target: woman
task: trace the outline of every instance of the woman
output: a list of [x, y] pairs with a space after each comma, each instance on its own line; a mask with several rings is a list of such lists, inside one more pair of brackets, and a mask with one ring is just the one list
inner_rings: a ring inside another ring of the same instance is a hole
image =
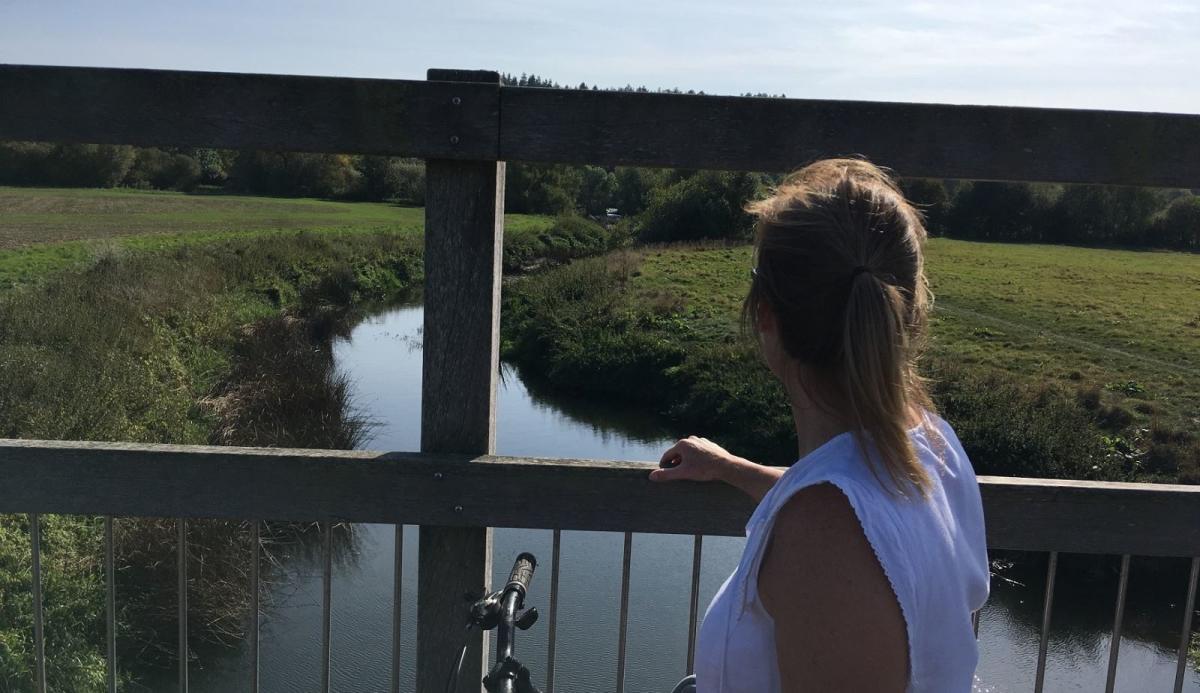
[[916, 368], [931, 299], [923, 269], [924, 228], [919, 214], [885, 173], [866, 161], [841, 159], [816, 162], [789, 177], [771, 197], [750, 207], [757, 218], [754, 270], [742, 317], [757, 337], [763, 358], [790, 398], [799, 446], [799, 459], [788, 469], [757, 465], [701, 437], [681, 440], [665, 453], [653, 481], [721, 480], [758, 500], [741, 562], [713, 599], [700, 630], [696, 661], [697, 693], [764, 693], [806, 691], [969, 691], [978, 656], [970, 615], [982, 606], [988, 594], [988, 566], [980, 496], [973, 470], [951, 427], [938, 417]]

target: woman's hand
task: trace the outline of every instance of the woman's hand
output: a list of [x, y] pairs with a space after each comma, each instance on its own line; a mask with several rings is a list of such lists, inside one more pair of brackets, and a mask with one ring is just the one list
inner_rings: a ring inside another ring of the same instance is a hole
[[732, 466], [736, 464], [737, 458], [720, 446], [705, 438], [690, 436], [679, 441], [665, 452], [660, 459], [659, 468], [651, 472], [650, 479], [654, 481], [675, 481], [682, 480], [703, 481], [724, 480]]
[[742, 490], [758, 502], [783, 473], [783, 468], [763, 466], [732, 454], [717, 444], [705, 438], [691, 436], [679, 441], [664, 453], [660, 461], [660, 468], [651, 471], [650, 480], [658, 482], [687, 480], [696, 481], [722, 481]]

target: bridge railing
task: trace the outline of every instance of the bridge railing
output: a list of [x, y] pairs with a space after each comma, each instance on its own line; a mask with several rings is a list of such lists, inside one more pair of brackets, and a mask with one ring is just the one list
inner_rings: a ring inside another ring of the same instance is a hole
[[[441, 690], [461, 639], [461, 594], [481, 591], [490, 578], [491, 526], [555, 529], [552, 585], [558, 572], [558, 530], [587, 529], [626, 532], [617, 690], [622, 690], [631, 532], [695, 534], [690, 639], [694, 639], [701, 535], [740, 535], [752, 507], [728, 487], [702, 484], [650, 485], [644, 464], [494, 457], [504, 160], [779, 171], [825, 156], [861, 154], [908, 177], [1049, 181], [1200, 188], [1200, 116], [1105, 111], [751, 98], [502, 87], [494, 71], [430, 70], [428, 81], [386, 80], [40, 66], [0, 66], [0, 139], [400, 155], [427, 159], [425, 310], [421, 453], [385, 453], [165, 446], [6, 440], [0, 446], [0, 511], [31, 514], [37, 691], [46, 690], [38, 514], [178, 517], [180, 653], [186, 653], [186, 521], [190, 518], [261, 520], [319, 520], [326, 526], [323, 685], [329, 687], [330, 522], [343, 521], [420, 524], [416, 690]], [[1109, 691], [1114, 681], [1131, 555], [1192, 557], [1174, 690], [1181, 690], [1200, 560], [1200, 487], [987, 478], [981, 480], [990, 548], [1050, 552], [1035, 690], [1042, 690], [1057, 556], [1060, 552], [1122, 555], [1108, 673]], [[110, 688], [116, 687], [111, 521], [106, 523]], [[482, 635], [473, 638], [461, 690], [474, 690], [485, 663]], [[398, 607], [392, 661], [392, 689], [399, 689]], [[187, 658], [179, 657], [180, 690], [187, 691]], [[497, 505], [496, 494], [529, 502]], [[551, 649], [557, 595], [551, 591]], [[398, 562], [403, 534], [396, 530]]]

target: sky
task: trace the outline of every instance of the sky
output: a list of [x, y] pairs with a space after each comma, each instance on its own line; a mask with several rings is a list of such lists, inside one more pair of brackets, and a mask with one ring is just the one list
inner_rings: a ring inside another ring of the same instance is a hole
[[839, 0], [608, 0], [604, 2], [569, 0], [458, 0], [264, 1], [0, 0], [0, 63], [132, 67], [418, 79], [431, 67], [492, 69], [512, 73], [535, 73], [565, 84], [640, 85], [702, 90], [722, 94], [765, 92], [789, 97], [1013, 105], [1200, 113], [1200, 0], [1057, 0], [1053, 1]]

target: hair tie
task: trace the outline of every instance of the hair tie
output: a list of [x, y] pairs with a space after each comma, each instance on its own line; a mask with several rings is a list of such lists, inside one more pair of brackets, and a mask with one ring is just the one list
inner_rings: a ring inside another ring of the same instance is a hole
[[859, 265], [854, 268], [851, 275], [852, 279], [856, 277], [860, 274], [865, 272], [870, 273], [871, 271], [869, 267], [863, 265]]

